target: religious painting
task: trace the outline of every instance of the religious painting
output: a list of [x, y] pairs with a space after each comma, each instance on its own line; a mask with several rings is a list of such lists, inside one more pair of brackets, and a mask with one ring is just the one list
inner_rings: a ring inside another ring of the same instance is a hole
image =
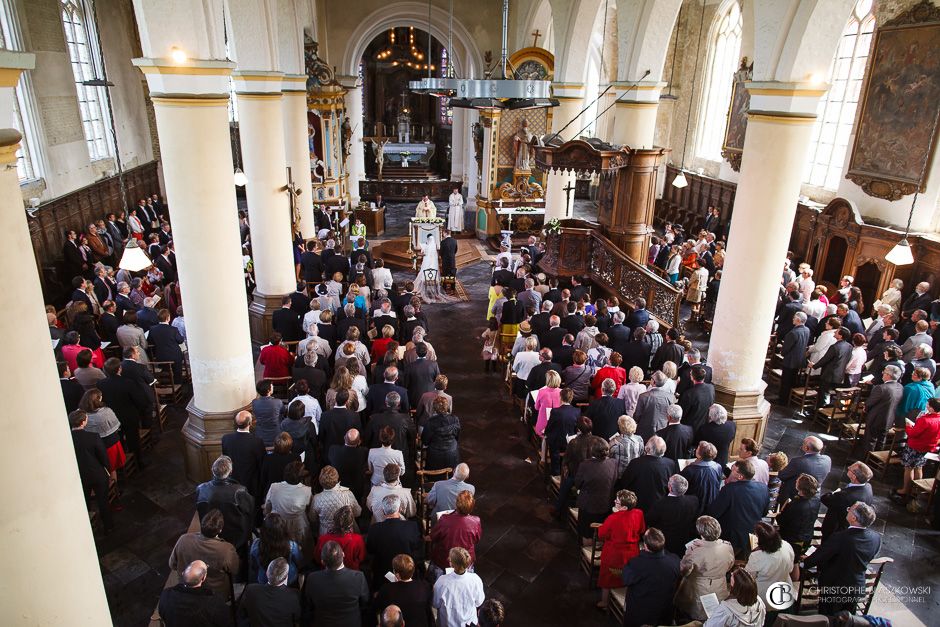
[[546, 66], [538, 61], [534, 60], [527, 60], [515, 69], [515, 77], [520, 80], [530, 80], [537, 81], [548, 80], [548, 70]]
[[753, 62], [748, 64], [748, 58], [743, 56], [739, 70], [734, 74], [731, 100], [727, 116], [725, 134], [721, 154], [729, 163], [734, 171], [740, 171], [741, 160], [743, 152], [750, 98], [746, 83], [752, 80], [753, 70]]
[[940, 96], [940, 8], [924, 1], [907, 13], [876, 29], [869, 75], [864, 86], [854, 146], [846, 177], [860, 186], [868, 195], [894, 201], [914, 192], [925, 190], [926, 175], [937, 130]]

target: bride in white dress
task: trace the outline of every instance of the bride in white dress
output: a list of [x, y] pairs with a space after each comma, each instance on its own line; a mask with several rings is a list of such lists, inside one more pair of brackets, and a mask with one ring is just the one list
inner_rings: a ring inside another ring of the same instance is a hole
[[[425, 302], [443, 302], [449, 299], [440, 289], [440, 276], [438, 250], [433, 234], [427, 234], [426, 243], [420, 245], [423, 256], [422, 263], [414, 282], [416, 294], [420, 295]], [[431, 281], [426, 280], [427, 275], [431, 275]]]

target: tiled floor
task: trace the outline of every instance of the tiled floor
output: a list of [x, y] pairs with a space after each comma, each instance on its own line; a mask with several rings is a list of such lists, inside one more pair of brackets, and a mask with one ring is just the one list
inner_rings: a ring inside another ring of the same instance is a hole
[[[588, 589], [586, 576], [579, 570], [575, 535], [551, 518], [545, 485], [533, 461], [535, 453], [518, 419], [509, 409], [506, 394], [498, 376], [484, 374], [479, 355], [489, 268], [484, 262], [460, 271], [459, 277], [473, 299], [467, 303], [427, 306], [431, 329], [430, 339], [438, 350], [442, 371], [449, 376], [457, 414], [462, 421], [461, 452], [471, 468], [470, 482], [477, 486], [477, 512], [483, 520], [483, 539], [479, 545], [477, 570], [485, 582], [487, 595], [501, 599], [507, 606], [509, 626], [548, 625], [568, 626], [613, 624], [608, 617], [593, 608], [598, 594]], [[194, 486], [184, 479], [180, 427], [185, 415], [178, 410], [152, 456], [152, 466], [134, 478], [124, 497], [125, 510], [116, 515], [117, 532], [99, 542], [102, 570], [116, 626], [145, 625], [168, 573], [167, 558], [177, 536], [185, 531], [194, 512]], [[887, 570], [884, 583], [891, 586], [927, 585], [940, 590], [940, 533], [927, 529], [922, 520], [890, 503], [886, 497], [890, 485], [876, 481], [878, 530], [885, 532], [883, 553], [897, 560]], [[767, 430], [766, 451], [781, 450], [794, 455], [808, 429], [776, 407]], [[892, 616], [899, 627], [919, 624], [938, 625], [940, 593], [907, 605], [914, 612]], [[835, 443], [828, 450], [837, 466], [824, 487], [834, 489], [849, 458], [845, 447]], [[901, 610], [886, 594], [872, 613]]]

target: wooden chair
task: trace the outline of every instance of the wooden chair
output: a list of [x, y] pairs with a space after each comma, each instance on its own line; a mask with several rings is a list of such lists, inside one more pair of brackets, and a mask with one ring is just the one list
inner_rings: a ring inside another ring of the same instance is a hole
[[842, 438], [842, 427], [856, 411], [857, 400], [860, 390], [857, 386], [847, 388], [836, 388], [832, 397], [832, 406], [819, 408], [814, 417], [826, 426], [826, 434], [831, 433], [833, 427], [837, 427], [839, 437]]
[[892, 428], [887, 432], [888, 442], [888, 449], [879, 451], [869, 451], [865, 461], [874, 471], [881, 471], [881, 480], [885, 478], [890, 466], [901, 466], [900, 453], [902, 431]]
[[[940, 478], [940, 463], [934, 477], [926, 477], [918, 480], [914, 480], [912, 484], [913, 495], [915, 499], [921, 494], [927, 494], [926, 511], [930, 511], [931, 506], [934, 500]], [[927, 457], [930, 461], [935, 462], [940, 461], [940, 458], [934, 453], [928, 453]]]
[[432, 513], [430, 508], [427, 503], [427, 496], [433, 483], [440, 480], [444, 480], [450, 477], [453, 472], [453, 468], [446, 468], [435, 470], [420, 470], [416, 471], [417, 481], [417, 503], [419, 519], [422, 530], [422, 535], [426, 536], [430, 533]]
[[608, 601], [608, 609], [611, 615], [615, 620], [617, 625], [622, 625], [624, 621], [625, 606], [626, 588], [616, 588], [610, 590]]
[[812, 406], [815, 402], [818, 392], [818, 381], [813, 379], [810, 369], [805, 368], [801, 368], [797, 375], [797, 381], [803, 384], [793, 388], [787, 401], [789, 405], [797, 404], [799, 407], [799, 412], [805, 412], [806, 408]]
[[579, 557], [580, 568], [587, 574], [588, 578], [589, 589], [594, 589], [595, 587], [600, 570], [600, 562], [602, 546], [598, 538], [598, 530], [601, 523], [592, 523], [592, 542], [590, 546], [581, 545]]
[[177, 404], [182, 402], [184, 396], [183, 383], [177, 380], [173, 368], [175, 364], [171, 361], [150, 361], [148, 365], [156, 381], [154, 387], [157, 398], [158, 404]]
[[273, 387], [273, 397], [286, 401], [290, 400], [291, 396], [291, 389], [293, 384], [292, 377], [286, 377], [268, 378], [267, 380], [271, 382]]

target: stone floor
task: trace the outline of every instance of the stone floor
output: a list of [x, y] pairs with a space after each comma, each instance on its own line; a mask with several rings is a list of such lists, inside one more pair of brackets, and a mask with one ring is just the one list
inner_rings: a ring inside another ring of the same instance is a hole
[[[477, 571], [484, 580], [487, 595], [501, 600], [507, 605], [508, 625], [613, 625], [612, 621], [593, 607], [598, 593], [588, 589], [586, 576], [578, 567], [576, 538], [567, 528], [552, 519], [546, 486], [532, 461], [535, 454], [497, 376], [484, 374], [479, 355], [489, 268], [483, 262], [460, 271], [458, 275], [471, 297], [471, 302], [427, 306], [431, 329], [430, 339], [439, 350], [442, 371], [449, 376], [457, 414], [462, 421], [461, 456], [471, 467], [470, 481], [477, 487], [477, 512], [483, 520], [483, 538], [478, 547]], [[117, 531], [97, 544], [115, 626], [145, 626], [168, 574], [167, 560], [173, 544], [192, 519], [194, 508], [194, 486], [184, 478], [180, 428], [185, 415], [178, 409], [152, 455], [150, 468], [133, 478], [123, 497], [124, 511], [116, 514]], [[940, 593], [902, 605], [887, 587], [916, 586], [940, 586], [940, 533], [928, 529], [921, 519], [891, 504], [886, 497], [891, 484], [876, 480], [878, 531], [884, 533], [883, 554], [896, 559], [886, 572], [884, 591], [872, 612], [892, 617], [896, 626], [938, 625]], [[808, 428], [783, 409], [775, 406], [767, 432], [764, 453], [777, 449], [795, 455]], [[845, 446], [833, 442], [829, 450], [836, 467], [824, 488], [835, 489], [850, 458]], [[691, 327], [690, 331], [703, 348], [705, 339]]]

